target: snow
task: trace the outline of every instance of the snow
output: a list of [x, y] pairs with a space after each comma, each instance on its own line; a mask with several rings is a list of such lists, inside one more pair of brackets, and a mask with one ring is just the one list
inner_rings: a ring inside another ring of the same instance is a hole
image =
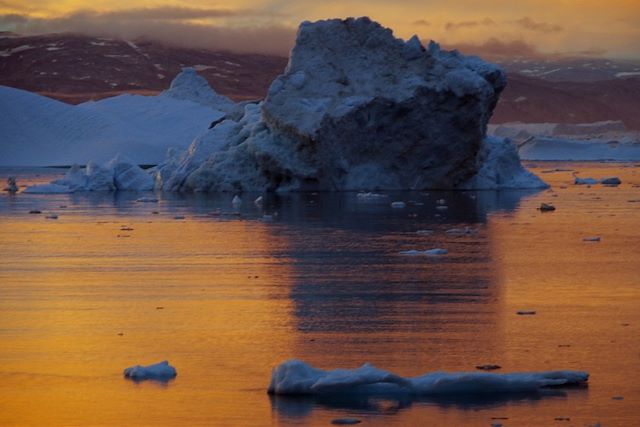
[[38, 95], [17, 89], [0, 86], [0, 166], [44, 166], [69, 165], [74, 163], [85, 164], [90, 161], [106, 162], [120, 152], [139, 164], [156, 164], [162, 161], [168, 148], [186, 149], [193, 139], [207, 129], [212, 120], [220, 119], [224, 113], [219, 110], [190, 101], [161, 95], [155, 96], [123, 95], [73, 106]]
[[315, 368], [301, 361], [293, 359], [282, 363], [273, 370], [268, 390], [269, 394], [292, 395], [312, 395], [354, 392], [375, 394], [380, 393], [396, 393], [414, 395], [431, 395], [477, 393], [487, 394], [506, 393], [535, 392], [546, 387], [568, 386], [588, 382], [588, 372], [566, 370], [552, 371], [508, 373], [502, 374], [495, 373], [463, 372], [454, 373], [436, 372], [406, 378], [377, 368], [369, 363], [355, 369], [338, 369], [327, 371]]
[[153, 380], [166, 381], [176, 377], [177, 373], [176, 369], [167, 362], [169, 361], [163, 361], [156, 364], [145, 366], [137, 365], [124, 369], [124, 376], [127, 378], [138, 381], [145, 380]]

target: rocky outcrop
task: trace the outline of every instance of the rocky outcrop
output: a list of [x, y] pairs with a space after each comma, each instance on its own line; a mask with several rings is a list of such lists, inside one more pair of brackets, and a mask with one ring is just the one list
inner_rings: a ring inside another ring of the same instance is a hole
[[[263, 104], [246, 104], [242, 118], [223, 120], [195, 141], [186, 153], [170, 157], [156, 171], [156, 186], [165, 190], [200, 191], [413, 189], [477, 187], [487, 179], [472, 179], [483, 167], [482, 160], [488, 157], [484, 140], [488, 120], [506, 83], [505, 75], [500, 68], [476, 58], [442, 50], [432, 41], [426, 49], [415, 36], [406, 42], [392, 36], [392, 32], [367, 18], [302, 23], [286, 71], [274, 81]], [[540, 186], [541, 182], [510, 181], [505, 177], [491, 182], [492, 189], [502, 182], [522, 182], [526, 186]], [[517, 155], [507, 160], [516, 164], [507, 170], [521, 169]]]

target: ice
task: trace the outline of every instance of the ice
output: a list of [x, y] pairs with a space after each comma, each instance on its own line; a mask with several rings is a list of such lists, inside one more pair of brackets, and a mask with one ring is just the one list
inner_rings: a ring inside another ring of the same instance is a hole
[[371, 192], [359, 192], [355, 195], [359, 201], [375, 201], [387, 199], [389, 197], [385, 194], [383, 194]]
[[574, 184], [577, 185], [594, 185], [598, 183], [599, 182], [597, 179], [588, 177], [589, 178], [582, 178], [575, 176]]
[[145, 366], [137, 365], [124, 369], [124, 376], [133, 380], [139, 381], [144, 380], [153, 380], [166, 381], [174, 378], [177, 374], [176, 369], [170, 365], [168, 361], [163, 361], [156, 364]]
[[169, 157], [156, 171], [156, 183], [159, 188], [172, 191], [243, 191], [348, 190], [369, 191], [437, 188], [441, 189], [464, 188], [483, 189], [544, 187], [544, 183], [521, 167], [516, 151], [505, 139], [485, 139], [486, 124], [506, 82], [502, 69], [476, 58], [442, 50], [435, 42], [424, 48], [416, 36], [406, 42], [393, 36], [390, 30], [365, 17], [301, 23], [286, 70], [271, 85], [264, 103], [245, 105], [242, 113], [237, 109], [194, 141], [187, 152]]
[[15, 177], [8, 177], [7, 180], [7, 187], [4, 188], [4, 191], [11, 193], [16, 193], [18, 190], [17, 182]]
[[534, 392], [546, 387], [568, 386], [588, 382], [588, 372], [564, 370], [554, 371], [507, 373], [503, 374], [470, 372], [447, 373], [443, 372], [428, 373], [420, 376], [406, 378], [377, 368], [370, 364], [366, 364], [356, 369], [338, 369], [327, 371], [315, 368], [299, 360], [289, 360], [276, 367], [272, 372], [272, 377], [268, 389], [269, 394], [292, 395], [309, 395], [339, 393], [398, 393], [414, 395], [463, 394], [472, 393], [490, 394], [505, 393]]
[[599, 242], [601, 241], [601, 237], [597, 236], [592, 236], [590, 237], [585, 237], [584, 236], [583, 241], [590, 242]]
[[25, 189], [22, 193], [41, 194], [55, 194], [70, 193], [74, 191], [65, 185], [55, 184], [49, 183], [51, 184], [39, 184], [30, 186]]
[[609, 185], [616, 186], [621, 184], [621, 180], [617, 177], [609, 177], [601, 179], [600, 183], [604, 185]]
[[169, 89], [162, 92], [163, 96], [181, 100], [186, 100], [226, 112], [232, 111], [235, 103], [228, 98], [217, 93], [209, 86], [207, 80], [197, 74], [197, 70], [207, 69], [200, 66], [199, 69], [192, 67], [183, 68], [181, 73], [172, 81]]
[[185, 149], [200, 134], [205, 131], [210, 123], [224, 115], [221, 109], [163, 95], [155, 96], [123, 95], [73, 106], [22, 90], [0, 86], [0, 133], [2, 140], [0, 147], [0, 166], [58, 166], [76, 163], [85, 165], [90, 161], [101, 163], [110, 160], [120, 152], [139, 164], [156, 164], [162, 161], [168, 148]]
[[391, 203], [390, 206], [395, 209], [401, 209], [406, 207], [406, 203], [401, 201], [395, 201]]
[[429, 256], [435, 256], [448, 254], [448, 250], [439, 248], [433, 248], [435, 249], [423, 250], [409, 250], [398, 252], [402, 255], [418, 256], [422, 255]]

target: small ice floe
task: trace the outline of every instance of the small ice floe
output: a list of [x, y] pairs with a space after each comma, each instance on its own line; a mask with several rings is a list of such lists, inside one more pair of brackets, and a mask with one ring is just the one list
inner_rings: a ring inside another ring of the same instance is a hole
[[593, 185], [598, 184], [598, 180], [594, 178], [586, 177], [588, 178], [580, 178], [574, 175], [574, 184], [577, 185]]
[[474, 234], [478, 233], [478, 230], [467, 226], [464, 228], [454, 228], [446, 230], [446, 233], [450, 235], [467, 235]]
[[175, 215], [174, 218], [176, 220], [184, 220], [185, 218], [185, 216], [179, 215]]
[[536, 313], [536, 311], [532, 310], [521, 310], [516, 312], [517, 315], [535, 315]]
[[66, 185], [52, 184], [38, 184], [30, 186], [23, 191], [24, 193], [37, 194], [62, 194], [74, 192]]
[[448, 206], [444, 205], [443, 205], [436, 206], [436, 209], [439, 210], [447, 210], [448, 208]]
[[361, 423], [362, 421], [358, 419], [354, 418], [340, 418], [336, 419], [332, 419], [331, 424], [338, 425], [353, 425]]
[[418, 230], [417, 229], [416, 234], [421, 235], [432, 235], [434, 234], [434, 230], [428, 229], [424, 229], [422, 230]]
[[120, 231], [133, 231], [134, 229], [130, 227], [126, 226], [122, 226], [120, 229]]
[[8, 177], [7, 182], [7, 187], [3, 189], [3, 190], [12, 194], [15, 194], [18, 190], [17, 182], [15, 177]]
[[433, 256], [444, 255], [448, 253], [448, 250], [440, 248], [433, 248], [435, 249], [423, 250], [412, 250], [402, 251], [398, 253], [402, 255], [417, 256], [423, 255], [428, 256]]
[[601, 237], [597, 236], [592, 236], [588, 237], [584, 237], [582, 240], [586, 242], [599, 242], [601, 241]]
[[263, 202], [263, 198], [262, 196], [258, 196], [254, 201], [254, 204], [257, 206], [262, 206]]
[[391, 203], [390, 206], [395, 209], [401, 209], [406, 207], [406, 206], [405, 202], [399, 201], [395, 201]]
[[446, 203], [445, 199], [439, 199], [435, 202], [439, 205], [446, 205]]
[[615, 400], [624, 400], [624, 397], [622, 396], [613, 396], [612, 399]]
[[388, 198], [388, 196], [384, 194], [375, 193], [371, 192], [360, 192], [356, 194], [356, 198], [360, 201], [374, 201]]
[[44, 217], [47, 219], [58, 219], [58, 215], [54, 214], [50, 214]]
[[236, 194], [233, 198], [231, 203], [233, 207], [237, 208], [241, 206], [242, 205], [242, 201], [240, 197], [237, 195]]
[[168, 361], [163, 361], [156, 364], [145, 366], [137, 365], [124, 369], [124, 376], [135, 381], [150, 380], [167, 381], [176, 377], [177, 373], [175, 368], [170, 365]]
[[554, 211], [557, 209], [552, 204], [542, 203], [538, 209], [542, 212], [545, 212]]
[[36, 209], [33, 209], [29, 211], [29, 214], [39, 214], [43, 213], [41, 211]]
[[619, 185], [621, 184], [621, 180], [617, 177], [605, 177], [607, 178], [603, 178], [600, 182], [602, 185], [615, 186]]
[[500, 365], [492, 364], [485, 364], [483, 365], [478, 365], [477, 364], [476, 369], [489, 371], [490, 370], [494, 370], [501, 369], [501, 367]]
[[141, 197], [136, 200], [136, 202], [141, 203], [157, 203], [158, 201], [158, 199], [157, 198], [149, 197]]
[[315, 368], [299, 360], [289, 360], [274, 368], [268, 390], [269, 394], [292, 395], [322, 395], [355, 392], [373, 394], [382, 393], [386, 394], [393, 393], [416, 395], [438, 395], [476, 393], [491, 394], [504, 393], [535, 392], [546, 387], [566, 386], [587, 383], [589, 376], [588, 372], [576, 371], [553, 371], [508, 373], [500, 374], [494, 373], [460, 372], [456, 373], [436, 372], [408, 378], [377, 368], [369, 363], [355, 369], [338, 369], [327, 371]]
[[262, 216], [262, 221], [267, 222], [272, 222], [274, 218], [273, 219], [273, 215], [266, 214]]

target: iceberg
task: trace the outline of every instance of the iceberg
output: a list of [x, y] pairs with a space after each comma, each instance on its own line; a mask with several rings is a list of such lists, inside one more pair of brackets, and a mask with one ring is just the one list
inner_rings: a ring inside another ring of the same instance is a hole
[[169, 361], [163, 361], [156, 364], [145, 366], [137, 365], [124, 369], [124, 377], [137, 381], [146, 380], [152, 380], [167, 381], [176, 377], [177, 373], [176, 369], [167, 362]]
[[588, 372], [567, 370], [534, 372], [523, 372], [499, 374], [495, 373], [463, 372], [456, 373], [436, 372], [409, 378], [403, 377], [368, 364], [355, 369], [338, 369], [327, 371], [313, 367], [296, 359], [283, 362], [272, 371], [271, 381], [268, 387], [268, 393], [279, 395], [318, 395], [338, 393], [399, 393], [413, 395], [482, 394], [535, 392], [546, 387], [571, 386], [587, 383], [589, 376]]
[[173, 154], [154, 170], [156, 188], [171, 191], [262, 191], [347, 190], [370, 191], [382, 190], [540, 188], [546, 184], [521, 167], [516, 150], [508, 139], [485, 138], [488, 121], [506, 83], [505, 74], [499, 67], [457, 52], [443, 50], [433, 41], [425, 48], [415, 36], [407, 41], [395, 38], [390, 30], [364, 17], [301, 23], [285, 72], [274, 80], [263, 103], [242, 105], [241, 113], [227, 115], [194, 141], [186, 152]]

